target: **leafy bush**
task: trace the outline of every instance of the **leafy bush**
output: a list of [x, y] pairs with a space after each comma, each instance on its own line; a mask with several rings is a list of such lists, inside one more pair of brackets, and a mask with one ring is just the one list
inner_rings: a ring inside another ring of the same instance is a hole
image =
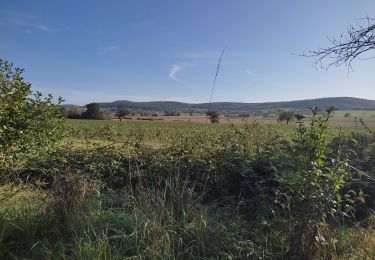
[[25, 82], [22, 75], [23, 70], [17, 68], [13, 69], [13, 64], [0, 59], [0, 171], [13, 171], [23, 167], [29, 161], [33, 159], [40, 159], [55, 149], [56, 142], [60, 140], [62, 117], [58, 105], [63, 101], [60, 99], [54, 104], [51, 94], [44, 99], [41, 93], [37, 92], [31, 96], [31, 84]]
[[213, 123], [219, 123], [220, 115], [218, 111], [215, 111], [211, 110], [213, 111], [209, 111], [208, 110], [207, 115], [209, 118], [212, 124]]
[[293, 167], [288, 170], [284, 170], [280, 175], [280, 181], [284, 189], [279, 189], [278, 196], [282, 207], [286, 210], [290, 233], [290, 256], [306, 259], [313, 257], [320, 242], [325, 241], [323, 236], [319, 234], [319, 230], [329, 225], [331, 218], [336, 216], [341, 217], [340, 214], [344, 214], [354, 209], [346, 199], [347, 195], [341, 197], [341, 191], [344, 187], [347, 181], [351, 179], [350, 171], [346, 165], [346, 161], [339, 157], [332, 159], [332, 153], [328, 146], [328, 128], [327, 123], [331, 114], [335, 110], [332, 108], [326, 109], [326, 116], [323, 118], [318, 116], [318, 108], [312, 108], [312, 118], [310, 124], [306, 125], [299, 120], [297, 131], [297, 135], [294, 141], [295, 145], [291, 154], [291, 164]]

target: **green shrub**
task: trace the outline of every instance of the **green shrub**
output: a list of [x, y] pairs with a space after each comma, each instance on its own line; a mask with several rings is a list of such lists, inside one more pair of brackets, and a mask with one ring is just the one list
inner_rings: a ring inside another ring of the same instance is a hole
[[220, 115], [218, 111], [214, 111], [212, 110], [207, 112], [207, 116], [208, 116], [212, 124], [213, 123], [219, 123], [220, 119]]
[[330, 224], [330, 220], [334, 217], [339, 217], [354, 209], [349, 201], [346, 201], [347, 196], [342, 196], [341, 192], [345, 185], [351, 178], [350, 171], [346, 165], [346, 161], [339, 157], [331, 158], [333, 152], [329, 149], [328, 142], [328, 121], [330, 116], [334, 109], [330, 108], [326, 110], [326, 116], [322, 117], [318, 116], [318, 108], [312, 108], [312, 117], [311, 122], [307, 125], [299, 121], [295, 140], [295, 144], [291, 154], [291, 163], [293, 167], [286, 171], [284, 170], [280, 175], [280, 181], [285, 189], [280, 189], [278, 196], [285, 211], [287, 217], [290, 234], [290, 243], [289, 256], [307, 259], [312, 258], [315, 254], [318, 244], [325, 239], [320, 235], [318, 231]]
[[23, 167], [30, 160], [43, 157], [55, 149], [55, 144], [60, 138], [62, 117], [58, 107], [62, 100], [58, 99], [57, 104], [53, 103], [51, 94], [44, 99], [41, 93], [37, 92], [31, 97], [31, 85], [25, 82], [22, 75], [23, 70], [17, 68], [13, 69], [13, 64], [0, 59], [0, 171], [13, 171]]

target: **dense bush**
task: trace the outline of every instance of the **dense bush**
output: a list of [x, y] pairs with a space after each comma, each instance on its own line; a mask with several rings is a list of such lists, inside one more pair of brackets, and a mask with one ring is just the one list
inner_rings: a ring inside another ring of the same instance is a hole
[[41, 158], [54, 150], [56, 142], [61, 138], [61, 114], [58, 108], [58, 104], [62, 102], [60, 98], [57, 102], [57, 104], [53, 103], [52, 96], [48, 96], [43, 98], [41, 93], [37, 92], [31, 96], [31, 85], [25, 82], [22, 75], [23, 70], [16, 68], [15, 70], [12, 64], [0, 59], [0, 170], [3, 174], [6, 171], [13, 171], [26, 165], [28, 161]]
[[207, 114], [208, 118], [210, 119], [211, 123], [219, 123], [220, 119], [220, 115], [218, 111], [216, 111], [210, 110], [212, 111], [208, 111]]
[[[72, 209], [82, 198], [69, 199], [82, 193], [88, 194], [89, 181], [99, 183], [92, 192], [99, 194], [99, 204], [111, 202], [110, 212], [115, 208], [133, 209], [128, 217], [132, 219], [135, 214], [144, 220], [143, 225], [147, 225], [147, 238], [143, 237], [141, 243], [151, 243], [154, 251], [146, 251], [146, 244], [135, 251], [118, 248], [117, 244], [106, 240], [113, 235], [104, 234], [103, 239], [109, 248], [121, 250], [117, 254], [130, 256], [135, 254], [150, 257], [166, 252], [165, 257], [215, 257], [224, 256], [247, 258], [315, 258], [317, 254], [338, 253], [330, 248], [338, 246], [333, 232], [343, 220], [350, 221], [345, 215], [353, 211], [352, 203], [345, 198], [356, 198], [345, 188], [350, 177], [346, 164], [348, 160], [343, 157], [339, 158], [333, 150], [329, 149], [328, 126], [329, 110], [326, 118], [321, 118], [314, 114], [310, 123], [299, 123], [295, 134], [291, 135], [274, 127], [254, 124], [243, 127], [229, 126], [225, 128], [203, 128], [198, 131], [184, 127], [180, 130], [174, 129], [161, 147], [153, 148], [147, 143], [152, 133], [146, 139], [140, 128], [123, 136], [113, 128], [99, 129], [101, 143], [96, 143], [92, 136], [87, 136], [86, 148], [62, 150], [56, 160], [33, 166], [35, 172], [25, 171], [19, 178], [51, 185], [44, 187], [55, 191], [57, 187], [67, 187], [66, 191], [59, 191], [55, 198], [69, 197], [51, 208], [59, 208], [58, 212], [65, 212], [64, 208]], [[200, 237], [195, 237], [197, 229], [190, 229], [190, 225], [197, 227], [202, 224], [198, 216], [203, 216], [206, 227]], [[115, 232], [139, 232], [133, 229], [117, 227]], [[78, 188], [68, 188], [71, 184], [80, 184], [84, 187]], [[83, 217], [93, 209], [86, 209]], [[154, 232], [161, 232], [162, 240]], [[56, 175], [62, 178], [56, 184]], [[154, 129], [156, 137], [160, 130]], [[220, 226], [226, 229], [224, 234]], [[128, 196], [129, 201], [121, 196]], [[93, 241], [88, 237], [88, 243]]]

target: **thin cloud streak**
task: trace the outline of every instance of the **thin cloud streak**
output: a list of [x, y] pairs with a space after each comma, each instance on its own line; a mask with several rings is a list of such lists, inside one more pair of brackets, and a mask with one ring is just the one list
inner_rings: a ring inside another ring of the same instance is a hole
[[55, 30], [47, 26], [43, 25], [38, 25], [36, 26], [35, 27], [35, 28], [40, 30], [43, 31], [48, 32], [52, 32]]
[[256, 73], [250, 70], [245, 70], [245, 73], [250, 77], [252, 81], [259, 82], [270, 81], [274, 79], [275, 77], [274, 75], [270, 74], [262, 74]]
[[0, 10], [0, 25], [6, 26], [10, 26], [21, 27], [27, 28], [26, 33], [31, 35], [32, 31], [32, 30], [36, 30], [46, 32], [52, 32], [56, 31], [56, 29], [46, 25], [40, 21], [39, 17], [26, 13], [18, 11], [10, 10]]
[[98, 52], [99, 55], [104, 55], [110, 52], [116, 51], [118, 48], [117, 46], [112, 46], [114, 45], [105, 47]]

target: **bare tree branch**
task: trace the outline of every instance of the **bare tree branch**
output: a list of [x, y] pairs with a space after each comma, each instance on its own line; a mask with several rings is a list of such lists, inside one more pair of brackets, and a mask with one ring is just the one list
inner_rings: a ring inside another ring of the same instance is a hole
[[331, 46], [326, 48], [322, 48], [308, 52], [307, 54], [302, 54], [302, 56], [309, 57], [315, 57], [314, 66], [317, 68], [327, 69], [333, 66], [337, 67], [343, 65], [347, 66], [350, 70], [352, 67], [352, 62], [356, 59], [362, 59], [362, 60], [375, 58], [375, 56], [365, 57], [367, 58], [361, 58], [361, 56], [375, 49], [375, 20], [368, 17], [359, 19], [357, 23], [348, 27], [345, 35], [342, 34], [339, 38], [328, 38]]

